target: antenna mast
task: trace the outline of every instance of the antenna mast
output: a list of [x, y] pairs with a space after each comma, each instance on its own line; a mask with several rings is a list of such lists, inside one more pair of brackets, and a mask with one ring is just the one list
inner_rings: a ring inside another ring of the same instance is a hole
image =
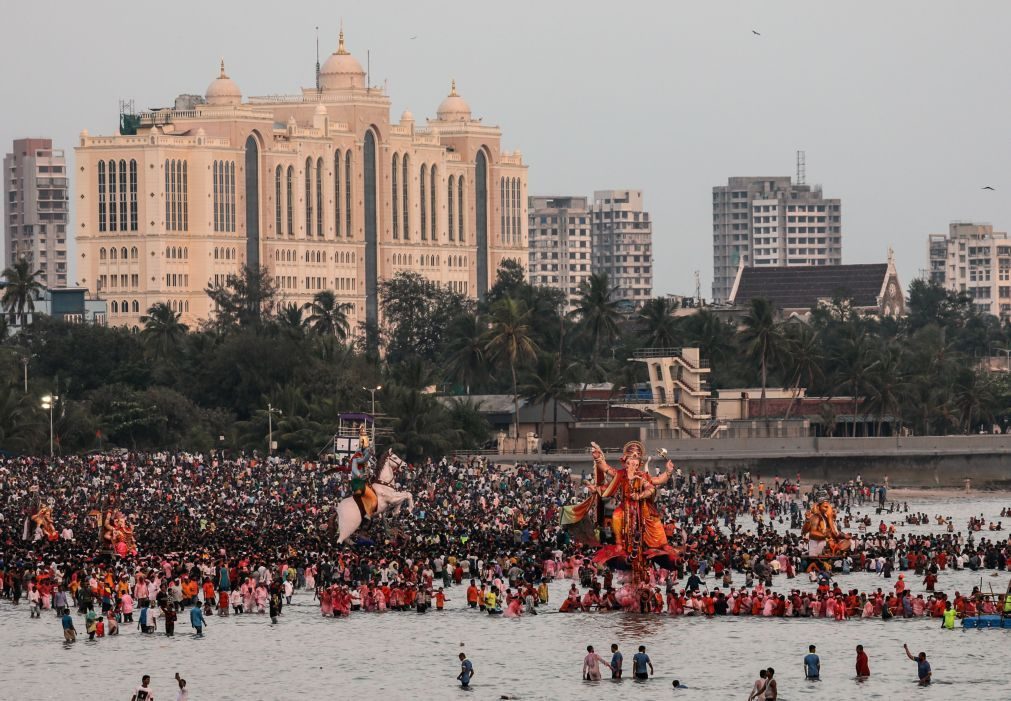
[[316, 88], [318, 94], [320, 91], [320, 72], [319, 49], [319, 28], [320, 27], [316, 26], [316, 57], [315, 70]]
[[806, 151], [802, 150], [798, 150], [796, 153], [796, 185], [806, 185]]
[[695, 293], [696, 303], [701, 307], [701, 294], [700, 273], [699, 269], [694, 271]]

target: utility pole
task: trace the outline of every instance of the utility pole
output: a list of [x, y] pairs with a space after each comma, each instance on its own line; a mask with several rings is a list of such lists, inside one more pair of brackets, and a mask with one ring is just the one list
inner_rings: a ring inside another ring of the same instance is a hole
[[54, 457], [54, 408], [55, 402], [60, 398], [56, 395], [46, 395], [42, 397], [42, 402], [41, 407], [45, 410], [49, 411], [50, 458]]
[[268, 456], [272, 455], [274, 443], [272, 439], [272, 419], [275, 412], [280, 416], [284, 413], [279, 409], [274, 409], [271, 403], [268, 403]]
[[371, 393], [371, 414], [374, 419], [375, 413], [375, 396], [376, 392], [382, 389], [381, 385], [372, 388], [362, 387], [362, 389]]

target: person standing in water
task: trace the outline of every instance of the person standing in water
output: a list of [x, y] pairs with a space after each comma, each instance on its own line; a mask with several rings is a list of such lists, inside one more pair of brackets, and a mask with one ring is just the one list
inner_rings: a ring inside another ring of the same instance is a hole
[[130, 701], [154, 701], [154, 696], [149, 687], [151, 677], [148, 675], [143, 675], [142, 679], [141, 686], [136, 689]]
[[611, 647], [612, 656], [610, 666], [612, 679], [622, 679], [623, 654], [619, 651], [617, 644], [612, 644]]
[[864, 650], [862, 645], [856, 645], [856, 674], [859, 679], [867, 679], [870, 675], [868, 657]]
[[766, 670], [766, 681], [764, 689], [764, 699], [767, 701], [775, 701], [778, 697], [778, 687], [777, 682], [774, 678], [775, 669], [771, 667]]
[[633, 675], [636, 680], [646, 680], [654, 673], [653, 666], [649, 657], [645, 651], [645, 646], [640, 645], [637, 652], [633, 657]]
[[471, 680], [474, 675], [474, 669], [471, 661], [467, 658], [465, 653], [461, 652], [459, 655], [459, 659], [461, 663], [461, 671], [457, 678], [461, 683], [462, 688], [468, 688]]
[[820, 678], [820, 659], [816, 652], [816, 645], [810, 645], [808, 654], [804, 657], [803, 662], [805, 674], [805, 679], [818, 681]]
[[926, 653], [921, 651], [915, 658], [911, 653], [907, 644], [904, 644], [904, 650], [910, 660], [916, 662], [917, 666], [918, 683], [922, 686], [930, 685], [932, 678], [931, 664], [927, 661]]
[[611, 666], [595, 652], [592, 645], [587, 645], [587, 654], [584, 658], [582, 674], [584, 680], [593, 681], [597, 681], [601, 679], [601, 675], [599, 665], [602, 664], [611, 670]]
[[762, 699], [764, 690], [766, 685], [767, 675], [767, 671], [763, 668], [759, 673], [759, 678], [754, 682], [751, 693], [749, 695], [747, 701], [753, 701], [756, 699]]

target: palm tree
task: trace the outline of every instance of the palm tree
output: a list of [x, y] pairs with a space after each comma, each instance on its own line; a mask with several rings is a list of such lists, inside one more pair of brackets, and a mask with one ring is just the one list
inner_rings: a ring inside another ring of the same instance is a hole
[[572, 366], [564, 365], [557, 353], [547, 353], [539, 355], [536, 368], [527, 377], [525, 382], [520, 388], [521, 395], [533, 404], [541, 404], [541, 414], [538, 429], [538, 435], [543, 437], [543, 430], [548, 402], [553, 403], [553, 434], [552, 439], [557, 443], [558, 402], [569, 399], [571, 395], [569, 384]]
[[595, 273], [580, 285], [580, 297], [569, 315], [576, 320], [576, 332], [589, 341], [590, 356], [579, 401], [581, 405], [585, 396], [586, 388], [593, 376], [601, 376], [603, 371], [600, 365], [600, 350], [603, 345], [610, 345], [619, 334], [618, 321], [620, 317], [617, 301], [612, 298], [616, 289], [609, 286], [609, 276], [605, 273]]
[[469, 395], [473, 386], [488, 376], [486, 349], [486, 342], [480, 321], [476, 315], [468, 312], [458, 316], [452, 321], [448, 330], [448, 340], [445, 373], [446, 380], [460, 383], [465, 388], [465, 393]]
[[743, 319], [743, 327], [741, 331], [741, 339], [744, 345], [746, 354], [759, 365], [761, 387], [760, 408], [762, 415], [766, 417], [766, 391], [769, 366], [775, 364], [782, 355], [784, 348], [784, 338], [781, 325], [775, 321], [774, 309], [770, 301], [763, 298], [752, 298], [748, 312]]
[[6, 283], [0, 303], [8, 313], [12, 314], [15, 323], [19, 320], [22, 326], [26, 325], [28, 316], [34, 309], [34, 301], [40, 298], [46, 287], [37, 279], [41, 274], [41, 269], [31, 273], [28, 259], [21, 258], [2, 272]]
[[647, 301], [639, 312], [638, 317], [642, 326], [640, 337], [645, 347], [662, 348], [672, 348], [677, 346], [680, 338], [674, 313], [678, 305], [668, 297], [658, 297]]
[[303, 315], [303, 308], [292, 302], [290, 302], [281, 306], [278, 311], [277, 318], [277, 322], [280, 329], [292, 338], [298, 339], [303, 337], [305, 328], [307, 322]]
[[891, 416], [894, 421], [898, 420], [901, 407], [901, 400], [905, 383], [899, 349], [893, 345], [886, 345], [880, 351], [878, 359], [870, 365], [871, 374], [868, 389], [868, 410], [872, 412], [876, 418], [876, 435], [881, 435], [884, 416]]
[[347, 340], [350, 334], [350, 328], [347, 313], [354, 306], [349, 303], [339, 303], [334, 292], [330, 290], [324, 290], [315, 294], [312, 301], [305, 304], [304, 309], [309, 312], [306, 322], [309, 328], [317, 335], [327, 337], [332, 337], [342, 342]]
[[184, 341], [188, 329], [187, 325], [180, 323], [181, 314], [173, 311], [167, 303], [159, 302], [149, 307], [146, 315], [139, 318], [144, 327], [141, 334], [145, 342], [152, 351], [155, 358], [164, 360], [175, 356]]
[[491, 322], [487, 333], [485, 347], [487, 352], [492, 358], [508, 362], [511, 372], [514, 401], [514, 415], [515, 437], [519, 439], [519, 415], [517, 377], [516, 366], [535, 358], [538, 348], [531, 336], [530, 319], [530, 312], [523, 303], [510, 298], [503, 298], [494, 304], [491, 310]]
[[836, 388], [849, 391], [853, 401], [852, 436], [856, 436], [857, 427], [856, 423], [860, 405], [869, 388], [872, 374], [872, 363], [870, 345], [866, 333], [862, 330], [849, 330], [843, 340], [836, 359], [837, 369], [836, 373], [837, 381]]
[[786, 336], [786, 351], [787, 359], [785, 371], [788, 377], [792, 377], [792, 397], [784, 418], [788, 419], [799, 396], [799, 391], [802, 381], [808, 390], [823, 378], [822, 365], [824, 360], [818, 335], [806, 323], [789, 327]]

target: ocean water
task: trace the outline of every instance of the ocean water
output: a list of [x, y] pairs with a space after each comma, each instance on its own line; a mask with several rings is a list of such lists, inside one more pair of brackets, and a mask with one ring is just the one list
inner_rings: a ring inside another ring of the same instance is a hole
[[[31, 621], [25, 603], [15, 610], [8, 602], [0, 603], [0, 654], [3, 661], [0, 699], [129, 699], [143, 674], [149, 674], [157, 701], [175, 699], [175, 672], [188, 680], [191, 701], [360, 698], [573, 699], [633, 698], [746, 699], [759, 668], [774, 666], [782, 699], [1011, 699], [1011, 671], [1007, 664], [1011, 630], [942, 630], [937, 619], [847, 621], [724, 617], [712, 619], [614, 613], [559, 614], [555, 611], [570, 583], [561, 579], [551, 586], [551, 602], [539, 616], [505, 619], [467, 610], [462, 587], [451, 589], [446, 612], [354, 614], [348, 619], [322, 619], [311, 593], [298, 592], [277, 626], [258, 614], [210, 620], [203, 639], [194, 638], [185, 616], [180, 616], [175, 637], [142, 636], [127, 624], [119, 636], [64, 645], [58, 620], [50, 613]], [[588, 643], [607, 659], [611, 642], [620, 644], [628, 670], [637, 645], [646, 645], [657, 674], [647, 682], [583, 682], [580, 677], [582, 660]], [[963, 528], [970, 513], [997, 520], [1001, 507], [1011, 504], [1011, 495], [909, 501], [911, 510], [955, 516], [956, 527]], [[938, 589], [968, 591], [982, 579], [984, 590], [1004, 591], [1009, 574], [942, 571]], [[902, 645], [927, 652], [936, 683], [927, 689], [916, 686], [916, 665], [905, 657]], [[861, 573], [838, 576], [842, 589], [892, 587], [895, 581]], [[809, 644], [816, 644], [822, 661], [822, 682], [805, 682], [801, 662]], [[459, 651], [465, 651], [476, 668], [471, 691], [463, 692], [456, 681]], [[870, 657], [871, 679], [859, 682], [854, 678], [855, 645], [862, 644]], [[775, 577], [774, 590], [813, 587], [803, 576], [791, 580]], [[941, 527], [902, 527], [906, 532], [941, 531]], [[914, 593], [922, 590], [922, 581], [907, 572]], [[670, 688], [675, 677], [687, 687], [678, 693]]]

